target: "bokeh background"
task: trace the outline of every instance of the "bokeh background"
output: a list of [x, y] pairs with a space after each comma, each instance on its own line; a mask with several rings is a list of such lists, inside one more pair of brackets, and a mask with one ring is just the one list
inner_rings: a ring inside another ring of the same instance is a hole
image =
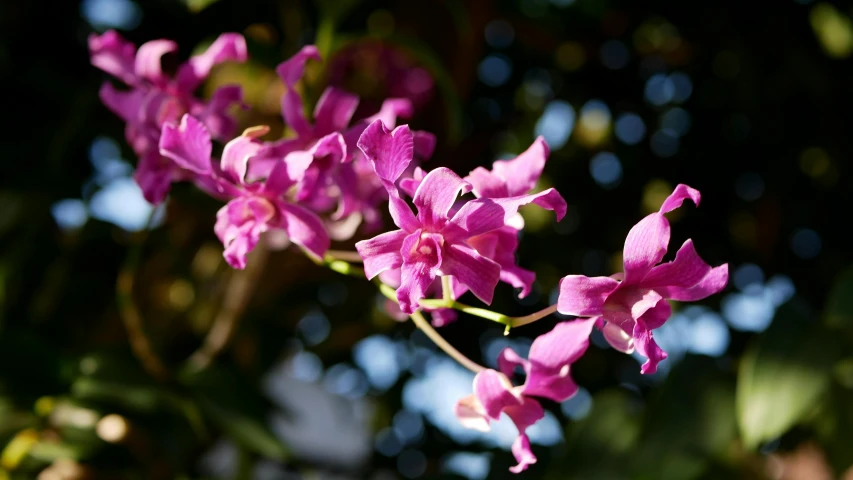
[[[359, 93], [366, 114], [388, 96], [407, 96], [416, 104], [412, 126], [438, 135], [437, 151], [426, 167], [448, 166], [460, 173], [521, 152], [540, 134], [553, 148], [541, 185], [558, 187], [571, 206], [565, 221], [530, 209], [518, 261], [539, 274], [535, 293], [520, 302], [506, 285], [499, 286], [493, 307], [508, 314], [526, 314], [555, 300], [556, 281], [565, 274], [606, 275], [619, 270], [622, 241], [630, 227], [658, 205], [676, 183], [687, 183], [704, 193], [701, 208], [685, 207], [673, 215], [673, 245], [691, 237], [710, 264], [730, 263], [732, 278], [726, 291], [699, 304], [682, 305], [655, 337], [670, 355], [656, 375], [640, 376], [638, 359], [614, 352], [598, 337], [572, 373], [583, 389], [565, 404], [547, 404], [548, 416], [529, 432], [540, 462], [522, 475], [533, 479], [824, 479], [853, 477], [853, 280], [850, 229], [853, 3], [798, 0], [768, 3], [599, 0], [398, 1], [70, 0], [52, 3], [9, 1], [0, 6], [0, 61], [5, 109], [0, 168], [0, 478], [78, 479], [125, 478], [322, 478], [508, 478], [514, 428], [503, 421], [487, 435], [461, 428], [451, 412], [454, 401], [470, 392], [471, 375], [435, 349], [411, 324], [390, 319], [373, 285], [314, 266], [296, 251], [273, 252], [260, 270], [238, 275], [226, 266], [212, 228], [218, 203], [186, 185], [176, 186], [165, 208], [153, 213], [130, 178], [135, 160], [123, 137], [123, 125], [97, 99], [105, 75], [88, 64], [86, 35], [113, 27], [138, 44], [157, 37], [177, 40], [183, 59], [226, 30], [247, 36], [251, 62], [217, 67], [204, 89], [240, 81], [253, 109], [240, 113], [241, 125], [269, 124], [280, 134], [280, 84], [272, 69], [306, 43], [317, 42], [327, 61], [309, 68], [304, 88], [312, 101], [330, 83]], [[533, 339], [560, 319], [552, 317], [503, 337], [500, 327], [466, 316], [440, 331], [463, 352], [489, 366], [507, 344], [524, 354]], [[192, 368], [200, 345], [234, 301], [241, 314], [225, 331], [223, 353], [205, 369]], [[146, 369], [130, 348], [142, 329], [164, 366]]]

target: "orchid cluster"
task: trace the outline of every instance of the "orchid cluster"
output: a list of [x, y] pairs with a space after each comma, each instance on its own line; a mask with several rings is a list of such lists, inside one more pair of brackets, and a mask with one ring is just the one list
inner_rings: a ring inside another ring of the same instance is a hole
[[[518, 210], [526, 204], [553, 211], [558, 221], [566, 214], [566, 201], [554, 188], [534, 191], [550, 152], [542, 137], [516, 158], [494, 162], [491, 169], [477, 168], [463, 177], [444, 166], [425, 171], [419, 162], [433, 155], [435, 136], [396, 123], [414, 112], [409, 99], [388, 99], [373, 116], [353, 121], [359, 98], [335, 87], [325, 89], [308, 120], [299, 88], [307, 61], [321, 61], [316, 47], [308, 45], [275, 69], [287, 89], [281, 99], [282, 118], [292, 135], [280, 140], [262, 140], [269, 130], [266, 126], [251, 127], [234, 137], [236, 122], [229, 109], [242, 104], [240, 86], [222, 86], [206, 101], [194, 94], [215, 63], [247, 60], [246, 42], [239, 34], [223, 34], [204, 52], [179, 66], [173, 78], [162, 72], [161, 57], [178, 49], [172, 41], [158, 39], [136, 48], [112, 31], [89, 38], [92, 63], [130, 87], [122, 91], [107, 83], [100, 89], [103, 103], [126, 122], [126, 137], [139, 159], [135, 177], [147, 200], [155, 204], [164, 201], [172, 182], [189, 181], [214, 198], [227, 202], [217, 213], [214, 231], [223, 244], [225, 260], [236, 269], [246, 268], [247, 256], [268, 232], [280, 232], [319, 264], [339, 266], [361, 261], [365, 278], [376, 281], [394, 304], [388, 313], [408, 316], [446, 352], [476, 372], [472, 395], [458, 401], [455, 412], [465, 426], [485, 430], [505, 412], [520, 432], [511, 449], [518, 463], [511, 470], [518, 473], [536, 462], [525, 430], [545, 415], [540, 399], [562, 402], [577, 392], [570, 368], [587, 351], [590, 335], [596, 328], [614, 349], [643, 356], [642, 374], [652, 374], [667, 355], [655, 342], [653, 333], [672, 315], [669, 300], [696, 301], [723, 290], [728, 280], [728, 265], [712, 267], [700, 258], [691, 239], [684, 243], [671, 261], [662, 263], [668, 249], [671, 227], [665, 215], [688, 200], [699, 206], [699, 191], [679, 184], [656, 212], [645, 217], [628, 232], [623, 251], [624, 272], [607, 277], [566, 276], [561, 279], [557, 304], [524, 317], [512, 317], [457, 301], [465, 292], [490, 305], [498, 282], [508, 283], [524, 297], [531, 293], [536, 274], [517, 264], [516, 252], [524, 222]], [[507, 330], [559, 313], [577, 318], [561, 322], [534, 341], [526, 360], [508, 348], [499, 354], [497, 371], [479, 366], [448, 345], [434, 329], [454, 321], [460, 311], [501, 323]], [[352, 239], [361, 225], [363, 233], [382, 232], [384, 204], [395, 227], [355, 244], [356, 252], [330, 252], [331, 241]], [[523, 370], [525, 383], [515, 387], [512, 380]], [[433, 323], [426, 322], [421, 312], [429, 312]], [[213, 142], [224, 142], [221, 151]]]

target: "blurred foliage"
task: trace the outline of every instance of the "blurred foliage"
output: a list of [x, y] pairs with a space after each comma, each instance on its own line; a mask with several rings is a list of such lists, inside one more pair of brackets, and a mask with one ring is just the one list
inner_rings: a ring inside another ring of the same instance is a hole
[[[87, 63], [86, 36], [105, 28], [104, 11], [126, 22], [122, 33], [135, 42], [171, 37], [186, 56], [225, 30], [245, 33], [252, 59], [247, 65], [221, 65], [204, 88], [239, 81], [253, 109], [239, 113], [242, 125], [270, 124], [274, 135], [285, 134], [278, 108], [283, 88], [272, 69], [306, 42], [317, 42], [328, 61], [308, 68], [305, 97], [316, 100], [327, 83], [337, 83], [362, 96], [359, 112], [370, 112], [400, 84], [400, 73], [421, 67], [434, 84], [417, 92], [413, 127], [437, 133], [439, 145], [428, 167], [446, 165], [462, 173], [528, 146], [549, 111], [564, 112], [552, 126], [569, 137], [554, 145], [542, 184], [557, 187], [571, 204], [568, 217], [559, 225], [531, 210], [519, 254], [520, 264], [538, 272], [537, 292], [522, 302], [505, 285], [498, 288], [494, 308], [513, 316], [544, 307], [559, 278], [567, 273], [610, 274], [618, 264], [624, 234], [677, 182], [702, 190], [703, 206], [672, 215], [675, 245], [690, 237], [710, 264], [757, 265], [764, 276], [790, 276], [797, 293], [777, 310], [768, 330], [758, 333], [724, 324], [730, 343], [720, 355], [671, 355], [669, 371], [644, 379], [634, 358], [595, 345], [572, 371], [591, 396], [590, 410], [577, 416], [556, 405], [546, 405], [562, 426], [563, 441], [533, 447], [540, 460], [525, 477], [595, 479], [836, 478], [853, 476], [853, 257], [846, 232], [851, 186], [850, 108], [853, 104], [853, 4], [786, 0], [751, 9], [734, 0], [700, 4], [666, 1], [643, 5], [623, 0], [374, 1], [88, 0], [46, 5], [12, 0], [0, 6], [0, 57], [10, 122], [2, 134], [5, 160], [0, 165], [0, 479], [201, 478], [460, 478], [448, 458], [457, 453], [485, 454], [488, 478], [509, 478], [510, 453], [482, 441], [460, 442], [429, 417], [418, 437], [393, 449], [381, 447], [404, 404], [408, 381], [424, 377], [433, 350], [410, 326], [385, 316], [373, 285], [318, 267], [295, 251], [272, 252], [221, 355], [201, 371], [188, 362], [211, 330], [239, 273], [228, 270], [212, 230], [217, 203], [184, 184], [174, 188], [161, 225], [147, 233], [129, 232], [97, 213], [97, 199], [121, 173], [108, 173], [94, 161], [96, 140], [121, 144], [118, 156], [133, 163], [120, 123], [97, 100], [102, 74]], [[391, 385], [369, 385], [354, 364], [353, 348], [374, 334], [403, 346]], [[451, 343], [476, 360], [499, 333], [488, 322], [466, 317], [441, 331]], [[130, 347], [143, 336], [165, 367], [163, 376], [151, 375]], [[82, 209], [82, 223], [63, 226], [55, 214], [58, 202], [71, 199]], [[758, 298], [736, 279], [726, 293], [704, 302], [710, 310], [725, 306], [724, 298]], [[618, 120], [635, 113], [644, 130], [637, 141], [626, 141]], [[595, 176], [597, 166], [614, 164], [599, 153], [614, 153], [621, 174], [611, 183]], [[672, 100], [672, 73], [687, 76], [690, 88], [683, 100]], [[545, 333], [554, 322], [546, 320], [512, 333], [514, 340]], [[360, 380], [365, 386], [359, 394], [340, 386]], [[657, 80], [671, 101], [655, 101]], [[606, 108], [583, 108], [594, 99]]]

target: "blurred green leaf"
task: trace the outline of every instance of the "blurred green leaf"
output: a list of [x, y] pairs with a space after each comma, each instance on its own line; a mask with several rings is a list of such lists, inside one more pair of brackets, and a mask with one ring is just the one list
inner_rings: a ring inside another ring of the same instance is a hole
[[841, 328], [853, 330], [853, 268], [848, 268], [841, 273], [837, 278], [830, 291], [827, 301], [824, 313], [824, 318], [827, 325], [834, 328]]
[[632, 397], [632, 394], [624, 390], [605, 390], [594, 395], [592, 408], [588, 416], [582, 420], [567, 427], [567, 453], [561, 461], [555, 462], [547, 478], [565, 479], [567, 469], [573, 472], [575, 478], [601, 478], [616, 479], [629, 478], [630, 466], [630, 453], [635, 446], [640, 432], [639, 399]]
[[266, 418], [271, 407], [261, 395], [257, 387], [246, 380], [245, 376], [223, 367], [214, 366], [197, 373], [186, 373], [180, 376], [180, 380], [195, 394], [198, 404], [207, 417], [236, 442], [251, 451], [267, 458], [283, 460], [289, 457], [289, 450], [272, 432], [267, 425]]
[[779, 436], [803, 419], [825, 392], [832, 375], [832, 365], [837, 359], [837, 349], [833, 337], [820, 327], [806, 307], [795, 298], [779, 309], [770, 327], [745, 353], [741, 363], [738, 378], [736, 397], [738, 423], [745, 446], [754, 449], [764, 442]]
[[641, 448], [638, 460], [641, 464], [640, 471], [647, 474], [646, 478], [684, 480], [698, 477], [707, 469], [710, 459], [720, 455], [736, 437], [734, 385], [717, 368], [714, 360], [708, 357], [688, 355], [677, 364], [668, 376], [663, 386], [651, 400], [648, 407], [641, 440], [638, 444]]
[[834, 385], [827, 401], [815, 421], [815, 425], [818, 435], [827, 454], [828, 460], [835, 471], [838, 478], [841, 478], [842, 473], [853, 465], [853, 451], [850, 447], [853, 443], [853, 397], [853, 390], [847, 389]]

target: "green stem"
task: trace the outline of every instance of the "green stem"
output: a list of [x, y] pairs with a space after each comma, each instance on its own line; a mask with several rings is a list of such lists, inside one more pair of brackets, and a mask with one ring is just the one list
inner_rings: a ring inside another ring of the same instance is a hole
[[116, 283], [116, 296], [119, 315], [127, 331], [131, 351], [148, 373], [157, 380], [164, 381], [169, 378], [169, 371], [154, 349], [150, 340], [145, 331], [143, 318], [133, 298], [133, 293], [136, 275], [141, 262], [143, 247], [149, 233], [157, 209], [153, 209], [147, 221], [146, 226], [137, 242], [130, 247], [127, 258], [119, 273]]
[[359, 253], [354, 251], [327, 250], [325, 258], [332, 260], [339, 260], [347, 262], [356, 263], [362, 263], [363, 261]]
[[445, 275], [441, 277], [442, 286], [443, 300], [447, 302], [454, 302], [453, 296], [453, 292], [450, 277]]
[[557, 305], [555, 304], [539, 311], [525, 316], [517, 317], [511, 317], [509, 326], [513, 327], [517, 327], [526, 325], [532, 323], [552, 314], [557, 311]]

